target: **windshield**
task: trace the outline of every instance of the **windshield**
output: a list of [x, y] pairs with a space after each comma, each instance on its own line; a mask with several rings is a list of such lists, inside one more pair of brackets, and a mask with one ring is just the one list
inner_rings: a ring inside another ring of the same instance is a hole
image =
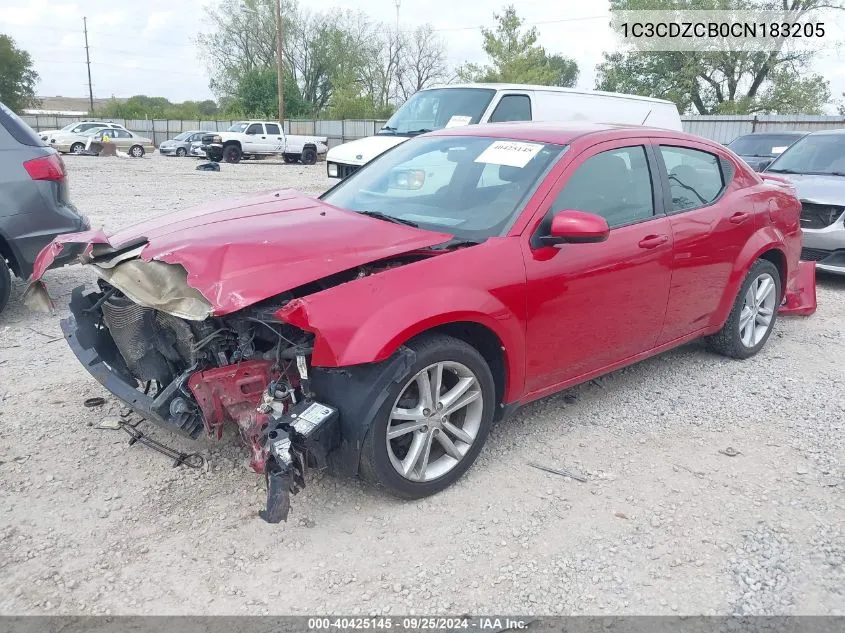
[[183, 141], [187, 140], [191, 137], [193, 133], [191, 132], [184, 132], [174, 137], [174, 140], [179, 141]]
[[79, 131], [83, 128], [79, 124], [74, 122], [67, 125], [60, 129], [60, 131]]
[[752, 134], [738, 137], [727, 145], [735, 153], [742, 156], [767, 157], [773, 157], [782, 153], [793, 143], [800, 137], [795, 135]]
[[812, 134], [804, 137], [791, 146], [772, 163], [766, 171], [773, 172], [801, 174], [818, 174], [845, 175], [845, 134]]
[[469, 88], [444, 88], [420, 91], [414, 94], [390, 119], [379, 134], [403, 135], [412, 135], [443, 128], [471, 124], [477, 124], [494, 95], [496, 90]]
[[432, 230], [443, 231], [465, 240], [480, 241], [506, 232], [555, 159], [561, 154], [564, 148], [558, 145], [478, 137], [449, 137], [423, 137], [400, 145], [382, 155], [322, 196], [323, 201], [345, 209], [370, 214]]
[[239, 122], [234, 124], [226, 131], [231, 132], [236, 132], [240, 133], [244, 131], [247, 127], [247, 122]]

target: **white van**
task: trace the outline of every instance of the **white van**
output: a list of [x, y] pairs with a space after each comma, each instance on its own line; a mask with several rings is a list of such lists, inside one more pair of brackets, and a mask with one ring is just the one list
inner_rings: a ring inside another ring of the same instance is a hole
[[681, 131], [682, 126], [677, 107], [670, 101], [632, 95], [595, 91], [588, 91], [556, 87], [512, 84], [481, 84], [452, 85], [422, 90], [416, 93], [398, 110], [375, 136], [359, 139], [330, 149], [326, 157], [328, 177], [345, 178], [386, 150], [416, 135], [437, 129], [488, 122], [523, 121], [586, 121], [648, 126]]

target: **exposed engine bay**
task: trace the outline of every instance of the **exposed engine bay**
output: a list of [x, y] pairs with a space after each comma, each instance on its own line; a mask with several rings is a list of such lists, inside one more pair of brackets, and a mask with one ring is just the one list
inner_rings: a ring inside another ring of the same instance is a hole
[[[290, 495], [303, 487], [307, 468], [326, 468], [328, 454], [340, 443], [337, 409], [316, 401], [309, 387], [309, 369], [314, 335], [276, 318], [275, 313], [293, 299], [417, 259], [405, 257], [363, 266], [328, 277], [250, 306], [232, 314], [192, 320], [134, 302], [126, 293], [104, 279], [100, 269], [96, 292], [75, 289], [70, 305], [73, 316], [61, 323], [72, 348], [97, 379], [142, 416], [193, 440], [204, 434], [220, 439], [226, 424], [235, 424], [248, 451], [251, 470], [268, 476], [268, 504], [260, 516], [273, 523], [287, 518]], [[94, 355], [91, 362], [85, 362], [85, 350]]]

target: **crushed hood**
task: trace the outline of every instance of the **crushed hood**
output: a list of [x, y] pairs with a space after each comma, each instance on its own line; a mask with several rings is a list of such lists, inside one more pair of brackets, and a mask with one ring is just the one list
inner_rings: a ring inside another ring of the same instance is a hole
[[[375, 261], [435, 245], [450, 239], [451, 235], [392, 223], [338, 208], [291, 190], [281, 190], [207, 204], [158, 217], [132, 226], [108, 236], [100, 230], [59, 236], [41, 252], [36, 260], [28, 295], [61, 252], [64, 244], [83, 243], [87, 246], [80, 260], [93, 266], [99, 276], [107, 279], [135, 301], [188, 318], [197, 319], [234, 312], [262, 300], [316, 280]], [[164, 284], [160, 301], [155, 295], [160, 284], [148, 276], [154, 271], [161, 280], [161, 264], [146, 266], [141, 262], [162, 262], [175, 265], [172, 283]], [[180, 275], [185, 275], [190, 311], [174, 308], [174, 287]], [[209, 302], [205, 315], [199, 314], [197, 298]]]

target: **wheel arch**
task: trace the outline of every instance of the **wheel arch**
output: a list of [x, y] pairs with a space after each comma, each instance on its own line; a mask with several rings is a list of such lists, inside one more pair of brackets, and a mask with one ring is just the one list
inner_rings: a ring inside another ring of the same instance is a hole
[[8, 240], [4, 234], [0, 231], [0, 257], [7, 261], [10, 269], [15, 276], [21, 277], [22, 270], [16, 250], [10, 240]]
[[786, 287], [787, 262], [785, 242], [782, 234], [772, 226], [768, 226], [753, 235], [746, 244], [736, 260], [720, 302], [710, 322], [710, 329], [714, 332], [719, 330], [727, 320], [737, 295], [748, 272], [758, 259], [765, 259], [772, 262], [778, 270], [781, 281], [782, 293]]
[[454, 321], [433, 327], [418, 334], [408, 341], [403, 342], [403, 346], [415, 338], [431, 334], [441, 333], [463, 341], [473, 347], [481, 354], [488, 366], [493, 376], [495, 391], [496, 406], [500, 405], [504, 400], [508, 374], [505, 348], [499, 336], [490, 328], [476, 321]]

